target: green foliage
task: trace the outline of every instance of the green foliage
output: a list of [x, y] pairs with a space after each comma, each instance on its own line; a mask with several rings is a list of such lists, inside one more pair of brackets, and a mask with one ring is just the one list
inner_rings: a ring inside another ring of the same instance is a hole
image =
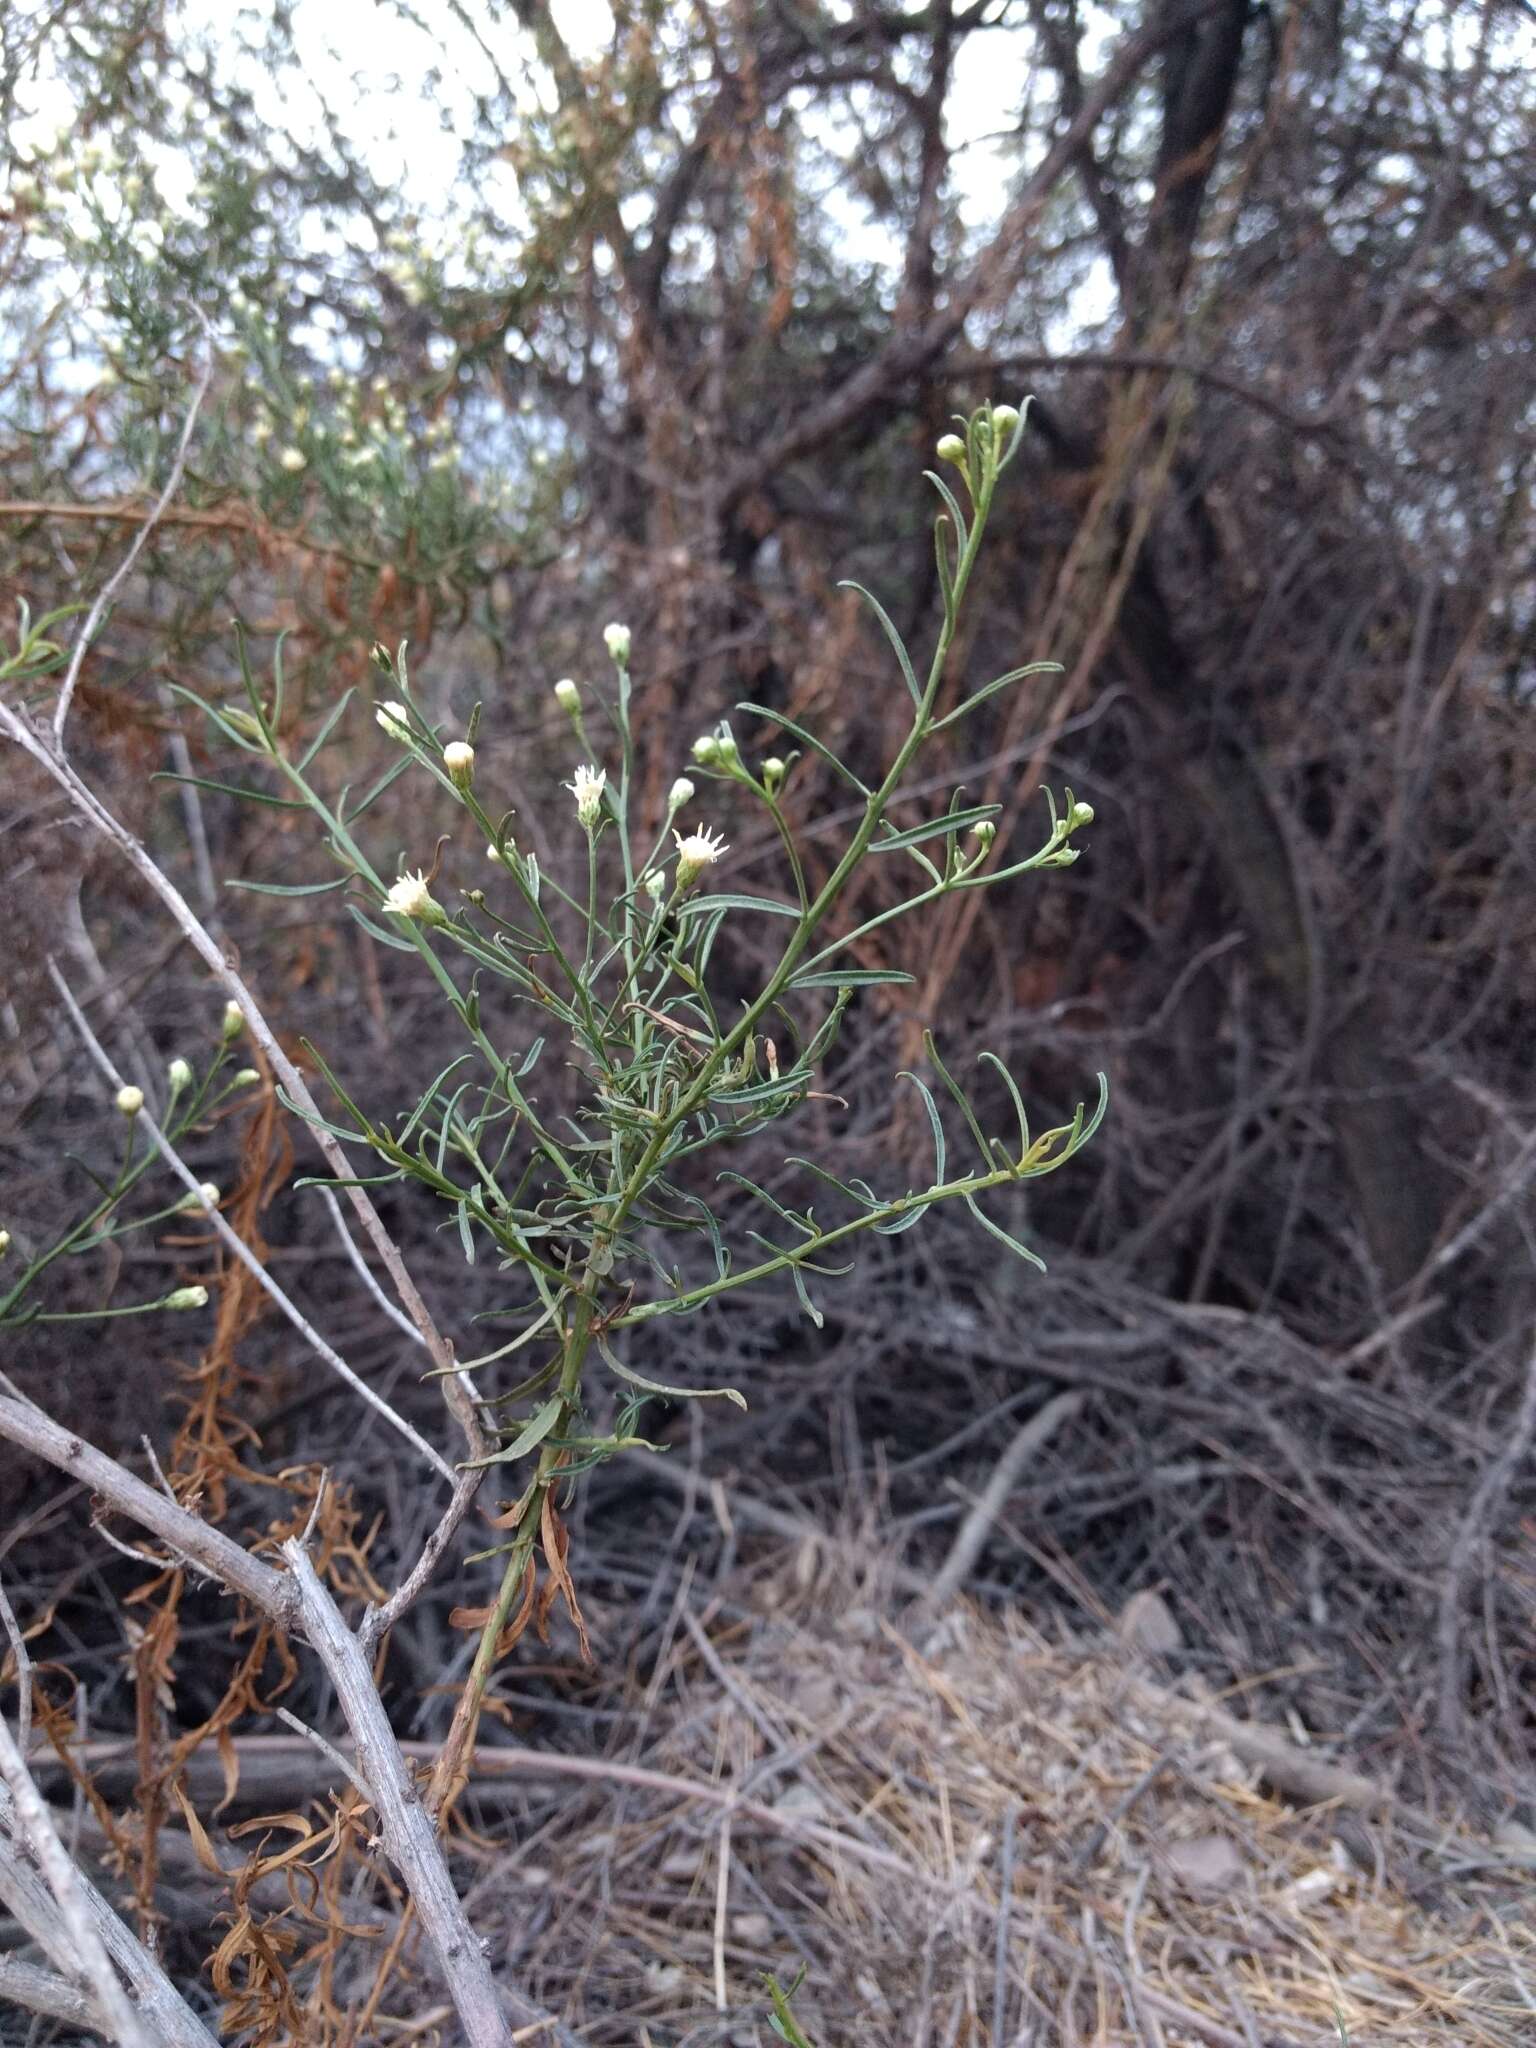
[[[595, 707], [610, 735], [597, 745], [579, 692], [567, 682], [556, 693], [581, 756], [571, 782], [573, 859], [562, 874], [546, 872], [477, 783], [478, 707], [461, 739], [431, 724], [412, 688], [404, 651], [373, 650], [384, 687], [374, 715], [396, 755], [361, 794], [323, 783], [327, 744], [355, 706], [350, 692], [297, 759], [285, 741], [282, 649], [264, 689], [240, 646], [244, 702], [201, 706], [222, 739], [248, 757], [259, 778], [243, 794], [311, 813], [330, 872], [296, 884], [252, 884], [287, 894], [342, 891], [350, 914], [378, 944], [417, 956], [452, 1012], [463, 1047], [401, 1117], [365, 1107], [317, 1053], [333, 1101], [329, 1130], [359, 1154], [358, 1183], [412, 1181], [443, 1205], [468, 1261], [492, 1257], [514, 1280], [506, 1308], [512, 1339], [456, 1369], [475, 1388], [500, 1442], [493, 1459], [518, 1485], [503, 1590], [483, 1640], [474, 1683], [482, 1687], [540, 1535], [549, 1554], [548, 1510], [570, 1475], [633, 1443], [645, 1400], [720, 1397], [746, 1405], [736, 1388], [684, 1388], [643, 1376], [625, 1357], [625, 1333], [774, 1279], [786, 1280], [811, 1321], [823, 1320], [812, 1288], [851, 1270], [843, 1260], [865, 1234], [898, 1235], [941, 1202], [958, 1201], [1015, 1256], [1039, 1262], [982, 1207], [986, 1196], [1064, 1165], [1093, 1134], [1105, 1103], [1035, 1137], [1014, 1079], [992, 1058], [1016, 1116], [1011, 1135], [991, 1133], [930, 1037], [929, 1061], [961, 1117], [975, 1157], [955, 1164], [930, 1084], [911, 1073], [931, 1130], [933, 1163], [918, 1185], [887, 1194], [792, 1154], [789, 1161], [831, 1191], [831, 1218], [782, 1198], [728, 1164], [743, 1140], [791, 1118], [812, 1096], [858, 987], [904, 975], [851, 964], [872, 932], [943, 898], [1077, 860], [1072, 838], [1093, 816], [1070, 793], [1035, 852], [1008, 860], [995, 847], [997, 805], [966, 805], [961, 791], [916, 823], [900, 824], [908, 775], [939, 724], [933, 710], [999, 480], [1019, 443], [1016, 411], [984, 407], [963, 425], [959, 464], [967, 506], [935, 475], [945, 614], [924, 678], [878, 605], [911, 705], [905, 736], [863, 810], [833, 871], [813, 890], [784, 798], [800, 754], [750, 764], [726, 719], [692, 746], [693, 773], [771, 821], [784, 857], [783, 895], [701, 887], [730, 852], [720, 832], [693, 824], [694, 781], [679, 776], [660, 820], [639, 817], [629, 630], [606, 629], [615, 682]], [[372, 804], [406, 771], [433, 782], [488, 857], [487, 881], [448, 904], [435, 897], [442, 855], [394, 873], [366, 846]], [[833, 917], [867, 859], [907, 864], [913, 884], [900, 899], [829, 936]], [[721, 994], [722, 940], [740, 923], [772, 933], [778, 957], [750, 996]], [[728, 1241], [713, 1201], [689, 1185], [702, 1161], [755, 1210], [739, 1241]], [[608, 1431], [596, 1429], [588, 1370], [595, 1352], [618, 1408]], [[527, 1377], [499, 1390], [477, 1376], [527, 1348]], [[538, 1085], [558, 1063], [577, 1089], [574, 1107], [556, 1107]], [[512, 1049], [511, 1007], [529, 1012], [532, 1027]]]

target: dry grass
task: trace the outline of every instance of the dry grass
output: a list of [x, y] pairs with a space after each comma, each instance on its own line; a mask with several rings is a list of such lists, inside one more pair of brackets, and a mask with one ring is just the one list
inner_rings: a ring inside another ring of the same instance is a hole
[[[999, 1625], [965, 1609], [915, 1641], [883, 1604], [840, 1587], [801, 1588], [790, 1565], [756, 1581], [757, 1597], [709, 1635], [686, 1612], [647, 1691], [647, 1726], [597, 1800], [559, 1801], [518, 1851], [511, 1923], [543, 1922], [543, 1934], [513, 1940], [520, 1974], [594, 2041], [766, 2043], [760, 1972], [808, 1971], [795, 2010], [815, 2047], [1022, 2042], [1280, 2044], [1516, 2044], [1536, 2028], [1536, 1937], [1520, 1902], [1529, 1878], [1491, 1849], [1447, 1833], [1437, 1845], [1406, 1820], [1283, 1805], [1132, 1658], [1111, 1648], [1052, 1647], [1016, 1617]], [[626, 1766], [716, 1788], [709, 1804], [625, 1776]]]

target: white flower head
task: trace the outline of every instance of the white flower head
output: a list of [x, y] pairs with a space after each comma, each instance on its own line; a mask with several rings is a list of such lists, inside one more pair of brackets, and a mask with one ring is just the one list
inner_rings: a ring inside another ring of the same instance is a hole
[[668, 801], [669, 811], [676, 811], [692, 801], [695, 794], [695, 786], [689, 778], [680, 776], [674, 781], [669, 792]]
[[184, 1058], [178, 1057], [170, 1062], [167, 1072], [168, 1086], [173, 1094], [178, 1093], [192, 1085], [194, 1077], [192, 1068]]
[[183, 1211], [194, 1211], [200, 1208], [216, 1209], [221, 1197], [221, 1192], [218, 1186], [211, 1182], [202, 1182], [196, 1191], [187, 1193], [178, 1206]]
[[256, 1069], [248, 1067], [238, 1071], [234, 1077], [233, 1086], [241, 1088], [257, 1085], [262, 1077]]
[[125, 1085], [118, 1090], [115, 1097], [115, 1105], [121, 1114], [130, 1119], [135, 1118], [144, 1107], [144, 1097], [142, 1089], [132, 1085]]
[[643, 878], [643, 887], [654, 905], [659, 907], [665, 897], [667, 886], [667, 879], [663, 869], [657, 868], [649, 871]]
[[303, 451], [292, 445], [283, 450], [279, 458], [280, 467], [286, 472], [293, 474], [300, 472], [307, 466], [307, 459]]
[[163, 1305], [166, 1309], [177, 1310], [201, 1309], [207, 1305], [209, 1299], [208, 1290], [203, 1285], [191, 1285], [174, 1290], [164, 1300]]
[[244, 1030], [246, 1020], [238, 1002], [231, 1000], [226, 1003], [221, 1024], [221, 1039], [226, 1043], [232, 1043]]
[[554, 684], [553, 694], [558, 705], [568, 714], [578, 711], [580, 707], [580, 695], [578, 686], [572, 678], [562, 678]]
[[389, 888], [382, 907], [395, 915], [429, 924], [441, 924], [446, 922], [445, 914], [433, 898], [424, 871], [407, 871]]
[[395, 699], [378, 704], [375, 714], [377, 722], [391, 738], [404, 742], [411, 738], [409, 719], [410, 715], [406, 706]]
[[729, 849], [721, 835], [705, 827], [685, 836], [673, 830], [678, 852], [676, 884], [679, 891], [685, 891], [696, 881], [699, 875], [717, 862]]
[[0, 1258], [4, 1257], [9, 1250], [12, 1241], [10, 1232], [0, 1227]]
[[565, 786], [574, 795], [579, 821], [590, 832], [594, 831], [600, 818], [603, 793], [606, 781], [606, 771], [600, 768], [594, 769], [585, 763], [576, 768], [573, 781]]
[[442, 756], [444, 768], [457, 788], [464, 790], [468, 788], [472, 780], [475, 760], [475, 750], [466, 741], [452, 741], [444, 748]]
[[627, 625], [613, 621], [605, 627], [603, 636], [609, 656], [618, 668], [628, 668], [632, 641], [631, 630]]

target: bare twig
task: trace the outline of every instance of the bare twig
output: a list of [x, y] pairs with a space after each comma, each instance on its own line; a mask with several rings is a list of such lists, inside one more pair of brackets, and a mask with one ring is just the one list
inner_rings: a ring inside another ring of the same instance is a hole
[[359, 1643], [365, 1655], [371, 1655], [375, 1646], [413, 1604], [431, 1580], [486, 1477], [483, 1468], [459, 1475], [453, 1496], [424, 1545], [416, 1563], [404, 1581], [385, 1602], [367, 1612], [358, 1631]]
[[1082, 1408], [1087, 1396], [1079, 1391], [1067, 1391], [1052, 1398], [1018, 1431], [998, 1462], [984, 1490], [961, 1525], [927, 1595], [925, 1605], [935, 1611], [947, 1605], [962, 1588], [1023, 1469]]
[[[133, 834], [107, 810], [51, 738], [14, 706], [0, 701], [0, 729], [55, 781], [81, 816], [116, 849], [166, 907], [176, 925], [241, 1010], [247, 1027], [281, 1080], [290, 1099], [307, 1120], [317, 1145], [338, 1178], [352, 1180], [352, 1167], [340, 1145], [324, 1125], [308, 1085], [279, 1042], [240, 974], [228, 961], [183, 896]], [[397, 1248], [365, 1189], [352, 1184], [346, 1193], [436, 1367], [442, 1370], [444, 1395], [464, 1435], [470, 1458], [483, 1457], [487, 1446], [474, 1404], [456, 1372], [452, 1350], [439, 1331]]]
[[0, 1435], [88, 1485], [91, 1489], [289, 1630], [297, 1621], [297, 1602], [290, 1579], [249, 1554], [240, 1545], [187, 1510], [167, 1501], [157, 1488], [149, 1486], [75, 1434], [60, 1427], [34, 1405], [0, 1395]]
[[97, 2004], [59, 1975], [0, 1952], [0, 2005], [13, 2005], [77, 2028], [104, 2034], [107, 2028]]
[[16, 1665], [16, 1682], [18, 1691], [17, 1740], [19, 1750], [24, 1757], [29, 1751], [32, 1703], [32, 1666], [23, 1634], [4, 1590], [0, 1585], [0, 1621], [10, 1642]]
[[[358, 1767], [371, 1789], [385, 1851], [400, 1874], [437, 1959], [468, 2041], [476, 2048], [508, 2048], [511, 2038], [506, 2014], [485, 1955], [452, 1884], [440, 1840], [386, 1716], [359, 1641], [348, 1628], [301, 1545], [291, 1538], [282, 1548], [298, 1596], [305, 1633], [332, 1680], [355, 1744]], [[570, 2039], [557, 2023], [511, 1991], [506, 1996], [521, 2024], [546, 2024], [550, 2041]]]
[[51, 730], [55, 747], [62, 753], [65, 727], [85, 657], [100, 630], [109, 609], [179, 487], [193, 431], [212, 376], [214, 361], [211, 334], [204, 320], [205, 361], [188, 410], [166, 483], [119, 565], [96, 598], [74, 642], [54, 712]]
[[[203, 1203], [204, 1216], [228, 1250], [240, 1262], [331, 1371], [452, 1484], [457, 1480], [452, 1466], [352, 1368], [316, 1329], [218, 1210]], [[93, 1031], [54, 961], [48, 962], [50, 976], [89, 1054], [112, 1088], [121, 1086], [121, 1076]], [[136, 1119], [175, 1174], [194, 1197], [200, 1193], [200, 1184], [145, 1107]]]
[[33, 1781], [4, 1716], [0, 1714], [0, 1775], [9, 1791], [18, 1848], [23, 1844], [43, 1873], [69, 1937], [73, 1963], [109, 2025], [109, 2036], [127, 2048], [157, 2048], [155, 2038], [128, 1996], [89, 1912], [80, 1876], [54, 1826], [52, 1817]]
[[[158, 1962], [132, 1934], [83, 1872], [75, 1871], [80, 1898], [100, 1940], [128, 1982], [135, 2003], [158, 2048], [218, 2048], [213, 2037], [187, 2005]], [[50, 1890], [36, 1870], [20, 1856], [0, 1854], [0, 1899], [26, 1932], [62, 1971], [73, 1968], [76, 1956]], [[16, 1826], [10, 1798], [0, 1784], [0, 1832], [14, 1832]]]

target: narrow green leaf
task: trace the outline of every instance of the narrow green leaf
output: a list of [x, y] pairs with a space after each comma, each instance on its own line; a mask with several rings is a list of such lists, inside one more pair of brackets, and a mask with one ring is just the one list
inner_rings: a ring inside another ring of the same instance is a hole
[[354, 877], [344, 874], [328, 881], [301, 885], [285, 885], [244, 880], [237, 878], [226, 878], [224, 886], [248, 892], [279, 897], [304, 897], [330, 893], [347, 886]]
[[791, 733], [824, 760], [866, 800], [872, 792], [840, 759], [835, 753], [805, 728], [784, 714], [748, 700], [740, 700], [735, 707], [740, 711], [758, 716]]
[[933, 1184], [938, 1186], [944, 1182], [946, 1175], [947, 1149], [945, 1136], [938, 1110], [930, 1091], [921, 1078], [908, 1070], [901, 1070], [898, 1077], [908, 1079], [919, 1089], [929, 1119], [935, 1147], [936, 1161]]
[[936, 837], [952, 837], [974, 825], [994, 819], [1000, 814], [1001, 806], [992, 804], [972, 806], [950, 812], [887, 838], [877, 838], [870, 844], [871, 853], [882, 853], [899, 850]]
[[272, 808], [295, 811], [308, 810], [308, 805], [301, 800], [284, 799], [265, 792], [229, 784], [217, 780], [159, 770], [152, 779], [185, 784], [216, 793], [229, 795]]
[[680, 919], [735, 909], [763, 912], [795, 920], [802, 914], [796, 906], [776, 899], [736, 894], [718, 894], [689, 900], [676, 908], [674, 915]]
[[999, 1058], [989, 1051], [984, 1051], [978, 1056], [981, 1062], [991, 1065], [1000, 1075], [1011, 1098], [1017, 1117], [1020, 1135], [1020, 1159], [1028, 1153], [1030, 1146], [1028, 1117], [1020, 1092], [1010, 1072]]
[[652, 1380], [620, 1362], [607, 1346], [603, 1344], [602, 1349], [607, 1363], [618, 1377], [648, 1393], [672, 1399], [687, 1400], [725, 1398], [746, 1412], [748, 1403], [738, 1390], [729, 1387], [709, 1388], [693, 1388], [670, 1385]]
[[943, 717], [933, 722], [928, 731], [936, 733], [964, 718], [988, 699], [1015, 682], [1031, 675], [1050, 672], [1062, 673], [1062, 664], [1043, 660], [1017, 668], [992, 680]]
[[1016, 1239], [1000, 1226], [987, 1217], [972, 1196], [966, 1194], [963, 1198], [973, 1216], [987, 1232], [1020, 1258], [1036, 1267], [1043, 1272], [1047, 1270], [1045, 1262], [1039, 1255]]
[[925, 1052], [939, 1074], [952, 1098], [960, 1109], [988, 1171], [994, 1171], [995, 1163], [986, 1138], [965, 1095], [939, 1055], [932, 1031], [924, 1029], [923, 1038]]
[[794, 975], [787, 985], [788, 990], [828, 987], [853, 988], [883, 985], [913, 984], [915, 977], [903, 971], [880, 969], [851, 969], [842, 971], [832, 970], [820, 970]]
[[326, 718], [298, 763], [298, 772], [303, 773], [323, 748], [337, 724], [345, 713], [355, 693], [355, 688], [349, 687]]
[[869, 605], [874, 612], [886, 637], [897, 657], [903, 677], [915, 706], [921, 704], [922, 692], [904, 643], [897, 629], [879, 600], [864, 586], [850, 579], [843, 579], [837, 587], [855, 590]]
[[488, 1457], [470, 1462], [467, 1469], [478, 1469], [499, 1463], [515, 1461], [537, 1447], [552, 1429], [563, 1405], [562, 1397], [558, 1393], [545, 1401], [512, 1442]]

